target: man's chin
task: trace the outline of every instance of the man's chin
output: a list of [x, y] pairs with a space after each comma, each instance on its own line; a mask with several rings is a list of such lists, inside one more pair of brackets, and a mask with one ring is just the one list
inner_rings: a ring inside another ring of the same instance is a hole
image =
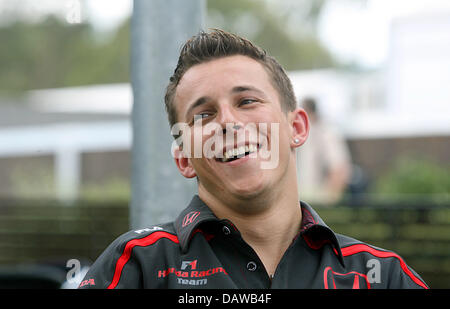
[[258, 183], [253, 182], [253, 183], [246, 184], [240, 183], [235, 184], [231, 190], [230, 190], [232, 194], [236, 199], [245, 200], [251, 200], [259, 198], [262, 194], [268, 190], [267, 186], [262, 183], [260, 178]]

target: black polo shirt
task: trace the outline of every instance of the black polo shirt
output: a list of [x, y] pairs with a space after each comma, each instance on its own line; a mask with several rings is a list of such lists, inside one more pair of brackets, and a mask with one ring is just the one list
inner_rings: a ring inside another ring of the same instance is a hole
[[393, 252], [378, 248], [348, 237], [334, 233], [308, 204], [300, 202], [302, 213], [301, 229], [281, 259], [273, 277], [270, 277], [255, 251], [245, 242], [236, 226], [229, 220], [217, 218], [208, 207], [198, 196], [194, 196], [188, 207], [182, 212], [175, 222], [128, 232], [115, 240], [100, 256], [91, 267], [79, 288], [175, 288], [190, 289], [207, 288], [211, 289], [254, 288], [260, 289], [273, 288], [303, 288], [328, 289], [351, 288], [428, 288], [425, 283], [416, 272], [406, 265], [402, 258]]

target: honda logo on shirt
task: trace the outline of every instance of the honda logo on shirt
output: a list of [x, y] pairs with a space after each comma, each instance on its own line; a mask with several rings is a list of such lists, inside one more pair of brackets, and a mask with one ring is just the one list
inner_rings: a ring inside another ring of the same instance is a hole
[[183, 217], [182, 227], [185, 227], [190, 224], [194, 222], [196, 218], [200, 215], [200, 212], [196, 211], [192, 211], [185, 215], [184, 219]]
[[366, 275], [353, 271], [346, 273], [340, 273], [333, 271], [331, 267], [326, 267], [324, 271], [324, 289], [338, 289], [343, 288], [343, 289], [347, 288], [356, 289], [370, 289], [371, 287], [368, 279]]

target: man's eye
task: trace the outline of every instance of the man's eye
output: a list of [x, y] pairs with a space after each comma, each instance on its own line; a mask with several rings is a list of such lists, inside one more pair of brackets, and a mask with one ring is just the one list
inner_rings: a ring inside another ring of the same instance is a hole
[[200, 120], [201, 120], [208, 117], [212, 115], [212, 113], [208, 112], [201, 112], [203, 113], [196, 114], [194, 117], [194, 122]]
[[246, 105], [251, 104], [257, 101], [254, 99], [243, 99], [245, 100], [241, 100], [240, 105]]

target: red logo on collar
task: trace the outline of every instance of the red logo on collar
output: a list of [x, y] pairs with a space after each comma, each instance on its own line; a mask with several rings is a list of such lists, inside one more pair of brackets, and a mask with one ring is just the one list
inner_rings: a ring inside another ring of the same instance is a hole
[[200, 212], [196, 211], [192, 211], [185, 215], [184, 219], [183, 217], [182, 227], [185, 227], [190, 224], [193, 223], [200, 214]]

